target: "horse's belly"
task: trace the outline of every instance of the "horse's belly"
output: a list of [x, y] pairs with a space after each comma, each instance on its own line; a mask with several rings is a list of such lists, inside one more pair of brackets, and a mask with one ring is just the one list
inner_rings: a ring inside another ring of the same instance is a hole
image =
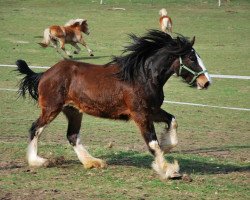
[[74, 102], [72, 101], [65, 104], [75, 107], [79, 110], [79, 112], [85, 113], [90, 115], [99, 117], [104, 118], [116, 119], [127, 120], [130, 118], [129, 110], [126, 107], [122, 101], [95, 101], [88, 99], [84, 98], [86, 99], [81, 99], [81, 101]]
[[65, 43], [73, 43], [71, 42], [75, 43], [79, 43], [77, 42], [79, 41], [77, 37], [73, 35], [67, 35], [65, 38]]

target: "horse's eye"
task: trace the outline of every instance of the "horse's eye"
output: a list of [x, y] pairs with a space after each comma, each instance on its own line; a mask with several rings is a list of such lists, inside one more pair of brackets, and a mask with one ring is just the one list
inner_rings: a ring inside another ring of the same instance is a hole
[[193, 61], [196, 61], [197, 59], [195, 55], [191, 55], [190, 57], [189, 55], [189, 59]]

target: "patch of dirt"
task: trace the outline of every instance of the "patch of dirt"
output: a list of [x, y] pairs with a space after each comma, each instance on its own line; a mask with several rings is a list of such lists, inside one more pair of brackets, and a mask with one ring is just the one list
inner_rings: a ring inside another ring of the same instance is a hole
[[237, 11], [229, 10], [224, 11], [231, 14], [234, 14], [239, 13]]
[[64, 164], [65, 163], [65, 159], [64, 156], [59, 156], [61, 157], [49, 158], [48, 163], [49, 164], [45, 167], [53, 167]]
[[0, 199], [1, 200], [17, 200], [15, 199], [22, 200], [28, 200], [26, 199], [38, 200], [47, 199], [47, 197], [52, 197], [48, 199], [58, 199], [59, 195], [61, 197], [65, 196], [62, 194], [63, 192], [57, 189], [48, 189], [50, 190], [44, 189], [38, 189], [36, 190], [17, 190], [14, 192], [13, 193], [9, 192], [5, 193], [4, 191], [0, 191], [1, 192]]
[[11, 200], [12, 198], [12, 194], [10, 193], [5, 193], [7, 194], [3, 194], [3, 196], [0, 196], [0, 200]]
[[12, 162], [0, 162], [0, 170], [5, 170], [18, 169], [23, 167], [23, 164], [18, 163], [14, 162], [10, 161]]

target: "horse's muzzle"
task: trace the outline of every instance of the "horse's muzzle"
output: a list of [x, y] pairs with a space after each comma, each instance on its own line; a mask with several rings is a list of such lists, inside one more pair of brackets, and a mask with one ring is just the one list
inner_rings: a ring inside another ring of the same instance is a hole
[[211, 83], [207, 78], [206, 76], [202, 74], [203, 75], [201, 75], [197, 78], [196, 83], [197, 89], [207, 89]]

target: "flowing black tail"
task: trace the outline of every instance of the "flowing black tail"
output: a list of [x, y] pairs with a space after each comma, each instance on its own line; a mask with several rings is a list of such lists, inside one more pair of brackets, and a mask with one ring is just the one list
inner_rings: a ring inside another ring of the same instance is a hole
[[36, 73], [29, 68], [27, 64], [24, 60], [17, 60], [16, 63], [17, 67], [17, 71], [18, 71], [22, 74], [26, 74], [26, 76], [22, 79], [21, 80], [19, 84], [19, 92], [18, 90], [19, 96], [25, 97], [27, 90], [33, 99], [38, 100], [38, 85], [41, 77], [43, 73]]

